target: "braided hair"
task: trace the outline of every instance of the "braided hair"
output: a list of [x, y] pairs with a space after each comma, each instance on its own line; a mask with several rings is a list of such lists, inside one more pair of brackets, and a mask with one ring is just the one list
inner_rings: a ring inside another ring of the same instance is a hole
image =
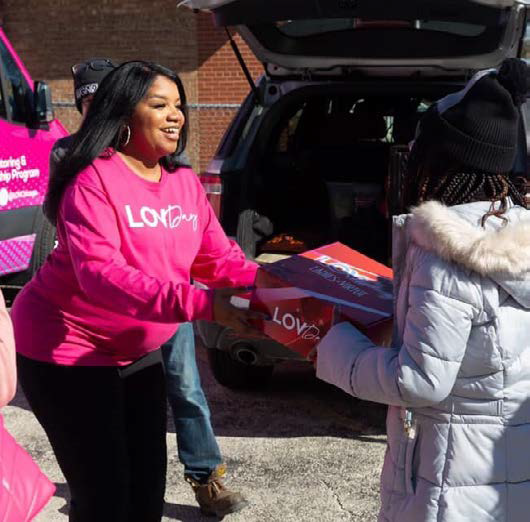
[[448, 206], [479, 201], [491, 201], [490, 210], [482, 217], [482, 227], [489, 216], [494, 216], [504, 219], [503, 215], [508, 208], [508, 198], [516, 205], [527, 208], [526, 200], [522, 180], [514, 180], [506, 173], [478, 172], [447, 157], [442, 152], [431, 149], [420, 156], [414, 149], [409, 159], [404, 190], [404, 204], [408, 208], [429, 200], [436, 200]]
[[510, 201], [527, 209], [525, 179], [513, 179], [508, 172], [513, 164], [512, 153], [516, 152], [517, 128], [520, 118], [520, 106], [526, 99], [528, 68], [524, 61], [512, 58], [504, 61], [496, 73], [486, 75], [479, 73], [454, 100], [449, 101], [447, 97], [432, 105], [423, 117], [409, 158], [403, 196], [403, 202], [407, 208], [429, 200], [436, 200], [448, 206], [479, 201], [491, 201], [490, 210], [482, 217], [482, 227], [489, 216], [495, 216], [506, 221], [505, 214]]

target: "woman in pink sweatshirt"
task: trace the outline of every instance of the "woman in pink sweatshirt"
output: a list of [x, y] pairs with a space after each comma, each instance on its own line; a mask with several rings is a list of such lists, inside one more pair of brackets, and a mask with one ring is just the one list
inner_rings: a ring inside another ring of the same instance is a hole
[[16, 338], [20, 381], [34, 412], [48, 436], [71, 491], [70, 521], [79, 522], [158, 522], [162, 515], [166, 465], [166, 412], [165, 385], [159, 347], [174, 333], [178, 323], [198, 319], [213, 320], [248, 335], [248, 314], [233, 307], [228, 300], [237, 290], [203, 290], [190, 285], [191, 278], [213, 288], [234, 287], [253, 283], [257, 265], [247, 261], [238, 246], [226, 237], [212, 210], [195, 173], [190, 168], [179, 168], [175, 158], [185, 149], [187, 132], [185, 91], [178, 76], [159, 65], [131, 61], [115, 69], [100, 85], [91, 107], [65, 158], [59, 165], [48, 189], [46, 213], [57, 226], [58, 245], [32, 281], [18, 295], [12, 313]]

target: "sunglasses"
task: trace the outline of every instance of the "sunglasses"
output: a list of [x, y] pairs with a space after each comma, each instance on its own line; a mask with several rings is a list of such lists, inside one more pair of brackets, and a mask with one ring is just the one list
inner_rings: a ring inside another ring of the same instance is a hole
[[73, 75], [77, 75], [89, 69], [96, 71], [104, 70], [110, 68], [116, 68], [115, 64], [111, 61], [107, 59], [96, 59], [91, 61], [73, 65], [71, 69]]

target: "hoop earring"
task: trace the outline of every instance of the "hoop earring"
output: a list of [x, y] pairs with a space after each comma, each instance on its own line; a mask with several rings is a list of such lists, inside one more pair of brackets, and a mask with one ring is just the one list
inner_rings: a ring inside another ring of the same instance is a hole
[[121, 146], [125, 148], [128, 144], [130, 140], [131, 136], [131, 130], [128, 124], [125, 127], [127, 134], [127, 136], [124, 142], [123, 142]]

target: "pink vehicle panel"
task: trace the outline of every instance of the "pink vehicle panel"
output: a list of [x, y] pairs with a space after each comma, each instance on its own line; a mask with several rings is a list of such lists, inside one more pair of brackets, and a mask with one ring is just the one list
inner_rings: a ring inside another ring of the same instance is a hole
[[[17, 209], [42, 205], [48, 181], [48, 171], [49, 155], [54, 142], [61, 137], [66, 136], [67, 132], [59, 121], [55, 120], [49, 123], [46, 129], [31, 128], [24, 124], [0, 118], [0, 215]], [[0, 276], [25, 270], [29, 265], [35, 239], [35, 233], [0, 239]], [[0, 41], [12, 56], [12, 67], [14, 62], [31, 89], [33, 82], [28, 72], [18, 57], [1, 29], [0, 30]], [[15, 213], [13, 219], [17, 218]]]

